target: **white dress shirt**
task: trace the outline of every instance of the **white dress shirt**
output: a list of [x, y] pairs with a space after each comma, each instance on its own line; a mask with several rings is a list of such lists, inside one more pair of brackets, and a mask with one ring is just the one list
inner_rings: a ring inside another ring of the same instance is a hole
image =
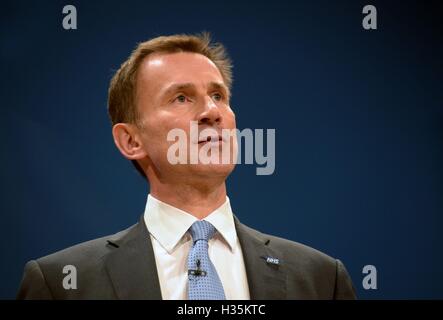
[[[188, 231], [191, 225], [198, 219], [191, 214], [163, 202], [148, 194], [144, 217], [145, 222], [151, 237], [161, 289], [162, 298], [166, 300], [186, 300], [188, 295], [188, 275], [187, 258], [192, 245], [192, 238]], [[211, 223], [217, 230], [213, 238], [209, 240], [209, 256], [216, 269], [224, 288], [226, 299], [250, 300], [250, 297], [242, 251], [237, 235], [229, 200], [227, 196], [225, 203], [203, 219]]]

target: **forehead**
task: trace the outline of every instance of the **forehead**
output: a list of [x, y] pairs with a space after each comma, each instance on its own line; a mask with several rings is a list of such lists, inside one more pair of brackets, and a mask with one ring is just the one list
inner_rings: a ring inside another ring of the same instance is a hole
[[178, 53], [156, 53], [149, 56], [142, 62], [138, 75], [139, 84], [146, 89], [148, 82], [150, 88], [154, 90], [158, 90], [165, 86], [175, 83], [180, 83], [184, 82], [188, 83], [203, 84], [210, 82], [224, 82], [220, 72], [214, 63], [206, 57], [198, 53], [182, 52]]

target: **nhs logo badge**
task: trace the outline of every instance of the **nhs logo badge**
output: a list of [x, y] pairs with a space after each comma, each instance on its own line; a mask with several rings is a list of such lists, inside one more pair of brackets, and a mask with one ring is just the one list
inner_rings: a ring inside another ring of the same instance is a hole
[[266, 257], [266, 261], [268, 264], [279, 265], [280, 262], [278, 258], [268, 257]]

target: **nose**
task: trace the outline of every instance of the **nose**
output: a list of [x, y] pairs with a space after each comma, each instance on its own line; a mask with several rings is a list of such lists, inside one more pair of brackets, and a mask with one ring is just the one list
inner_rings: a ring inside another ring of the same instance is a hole
[[215, 124], [219, 124], [221, 122], [222, 118], [219, 108], [210, 97], [207, 97], [204, 103], [204, 109], [199, 113], [198, 118], [198, 123], [199, 125], [204, 124], [209, 125], [211, 126]]

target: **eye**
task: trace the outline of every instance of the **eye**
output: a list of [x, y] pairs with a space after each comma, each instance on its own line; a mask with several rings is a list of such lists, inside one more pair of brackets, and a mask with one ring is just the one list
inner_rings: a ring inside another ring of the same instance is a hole
[[217, 101], [221, 101], [223, 98], [223, 96], [219, 93], [215, 93], [214, 95], [213, 93], [213, 98]]
[[182, 94], [178, 96], [173, 100], [180, 102], [178, 103], [182, 103], [186, 102], [186, 96]]

